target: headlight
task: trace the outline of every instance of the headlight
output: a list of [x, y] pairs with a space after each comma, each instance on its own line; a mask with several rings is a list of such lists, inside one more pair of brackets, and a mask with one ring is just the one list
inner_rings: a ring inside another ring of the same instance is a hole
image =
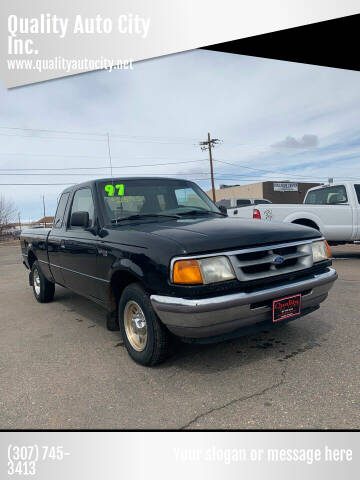
[[312, 243], [312, 247], [313, 261], [314, 263], [325, 260], [329, 258], [331, 258], [331, 252], [328, 244], [325, 239], [322, 241], [317, 241]]
[[220, 282], [234, 279], [235, 277], [232, 267], [227, 257], [223, 256], [214, 257], [186, 260], [179, 260], [174, 263], [172, 277], [173, 283], [182, 284], [206, 284]]

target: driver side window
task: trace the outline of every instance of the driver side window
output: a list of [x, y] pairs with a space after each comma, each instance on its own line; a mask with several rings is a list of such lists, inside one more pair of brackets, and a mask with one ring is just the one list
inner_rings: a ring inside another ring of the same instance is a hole
[[[94, 218], [94, 204], [91, 189], [87, 188], [84, 188], [77, 191], [74, 196], [71, 211], [70, 218], [73, 213], [78, 212], [88, 212], [89, 216], [89, 227], [93, 226]], [[78, 227], [70, 227], [73, 228], [80, 228]]]

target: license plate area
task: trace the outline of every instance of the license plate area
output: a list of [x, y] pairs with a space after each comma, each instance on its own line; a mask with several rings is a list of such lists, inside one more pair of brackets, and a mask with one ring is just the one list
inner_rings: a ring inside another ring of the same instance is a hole
[[294, 295], [274, 300], [273, 303], [273, 322], [277, 322], [300, 315], [301, 313], [301, 294]]

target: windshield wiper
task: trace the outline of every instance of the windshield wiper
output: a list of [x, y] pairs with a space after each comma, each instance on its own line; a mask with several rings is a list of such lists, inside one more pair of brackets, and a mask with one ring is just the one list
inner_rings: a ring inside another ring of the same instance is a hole
[[152, 214], [148, 213], [150, 214], [136, 214], [121, 218], [111, 220], [111, 223], [116, 224], [123, 221], [128, 220], [133, 220], [142, 218], [155, 217], [160, 217], [177, 218], [181, 218], [180, 215], [161, 214], [157, 214], [157, 213]]
[[193, 209], [195, 210], [191, 210], [179, 213], [179, 216], [190, 215], [204, 215], [214, 214], [227, 217], [227, 215], [221, 212], [212, 211], [208, 210], [197, 210]]

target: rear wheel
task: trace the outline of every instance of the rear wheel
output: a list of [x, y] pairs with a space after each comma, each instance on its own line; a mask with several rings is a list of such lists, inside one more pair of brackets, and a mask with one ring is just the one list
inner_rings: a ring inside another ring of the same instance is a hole
[[55, 290], [55, 284], [47, 280], [41, 271], [38, 261], [35, 261], [32, 266], [31, 274], [32, 276], [32, 282], [33, 292], [35, 297], [38, 302], [43, 303], [47, 303], [52, 301], [54, 296]]
[[160, 321], [152, 307], [149, 295], [140, 284], [131, 284], [125, 288], [120, 299], [118, 312], [119, 318], [119, 326], [126, 347], [129, 354], [134, 361], [143, 365], [152, 366], [161, 362], [166, 359], [170, 352], [170, 334]]

